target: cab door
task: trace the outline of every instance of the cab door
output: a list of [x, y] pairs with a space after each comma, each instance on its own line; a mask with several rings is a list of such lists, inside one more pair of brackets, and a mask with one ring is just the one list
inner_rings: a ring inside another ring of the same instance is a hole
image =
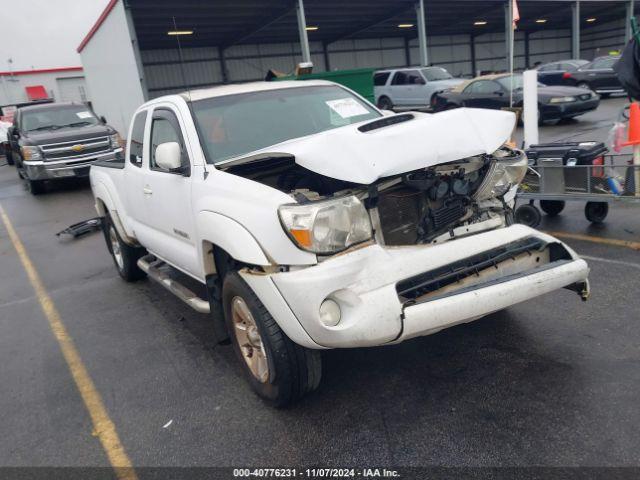
[[135, 236], [141, 244], [146, 245], [147, 238], [151, 236], [148, 225], [146, 223], [147, 215], [145, 198], [143, 192], [143, 188], [148, 170], [148, 157], [145, 153], [144, 145], [147, 132], [147, 126], [148, 110], [141, 110], [135, 116], [128, 135], [126, 152], [128, 153], [127, 163], [124, 174], [125, 178], [124, 185], [124, 190], [126, 206], [125, 211], [128, 223], [132, 228]]
[[[150, 235], [146, 240], [145, 246], [159, 257], [189, 274], [198, 278], [201, 270], [198, 258], [191, 196], [193, 163], [190, 154], [190, 149], [183, 134], [184, 124], [178, 110], [171, 105], [156, 106], [152, 114], [149, 132], [148, 154], [149, 158], [149, 167], [141, 190], [145, 198], [146, 220]], [[182, 171], [168, 171], [157, 165], [155, 157], [158, 146], [168, 142], [177, 142], [180, 147], [182, 163]]]

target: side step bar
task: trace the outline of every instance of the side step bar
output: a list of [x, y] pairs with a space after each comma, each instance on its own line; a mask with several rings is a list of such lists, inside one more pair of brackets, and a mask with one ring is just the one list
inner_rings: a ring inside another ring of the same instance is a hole
[[201, 298], [199, 296], [177, 281], [171, 278], [164, 272], [159, 267], [166, 265], [163, 261], [150, 254], [139, 259], [137, 262], [138, 267], [146, 273], [150, 278], [158, 283], [185, 303], [198, 312], [207, 314], [210, 313], [210, 305], [208, 301]]

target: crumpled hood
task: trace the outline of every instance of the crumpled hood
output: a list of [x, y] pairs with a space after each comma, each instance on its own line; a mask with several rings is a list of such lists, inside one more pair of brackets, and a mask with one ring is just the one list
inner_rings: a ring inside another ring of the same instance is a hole
[[363, 184], [370, 184], [382, 178], [482, 154], [491, 154], [509, 140], [515, 125], [515, 113], [482, 109], [461, 108], [434, 114], [411, 112], [415, 119], [365, 132], [358, 130], [363, 124], [352, 125], [281, 143], [259, 151], [256, 156], [294, 156], [296, 163], [316, 173], [340, 180]]

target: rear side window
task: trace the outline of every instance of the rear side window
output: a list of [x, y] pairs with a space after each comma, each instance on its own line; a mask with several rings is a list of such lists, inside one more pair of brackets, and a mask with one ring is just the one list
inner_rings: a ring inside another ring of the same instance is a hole
[[386, 83], [389, 77], [391, 72], [380, 72], [382, 73], [378, 73], [374, 74], [374, 86], [384, 86]]
[[405, 85], [408, 83], [407, 78], [407, 76], [405, 72], [397, 71], [399, 72], [396, 72], [392, 80], [391, 85]]
[[142, 111], [135, 116], [131, 133], [129, 152], [129, 162], [138, 167], [142, 167], [143, 153], [143, 147], [144, 133], [147, 115], [147, 111]]
[[412, 70], [414, 71], [408, 71], [407, 74], [407, 83], [413, 85], [421, 85], [426, 83], [424, 79], [421, 75], [417, 70]]

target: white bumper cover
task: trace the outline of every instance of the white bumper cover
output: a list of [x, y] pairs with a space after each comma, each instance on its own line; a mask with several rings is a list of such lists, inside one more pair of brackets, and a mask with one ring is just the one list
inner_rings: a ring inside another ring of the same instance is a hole
[[[448, 327], [473, 320], [506, 307], [573, 284], [587, 281], [589, 267], [571, 249], [553, 237], [521, 225], [508, 227], [436, 245], [396, 247], [367, 246], [329, 259], [315, 266], [271, 275], [243, 275], [283, 329], [293, 340], [305, 346], [319, 348], [361, 347], [395, 343], [414, 337], [431, 334]], [[399, 296], [396, 287], [399, 282], [510, 243], [532, 237], [540, 239], [546, 243], [557, 243], [563, 246], [570, 258], [550, 263], [542, 261], [537, 265], [530, 255], [522, 259], [504, 262], [507, 266], [492, 270], [486, 280], [459, 290], [447, 291], [443, 294], [408, 302]], [[340, 324], [329, 328], [320, 322], [319, 311], [321, 303], [329, 297], [340, 305], [342, 314]]]

